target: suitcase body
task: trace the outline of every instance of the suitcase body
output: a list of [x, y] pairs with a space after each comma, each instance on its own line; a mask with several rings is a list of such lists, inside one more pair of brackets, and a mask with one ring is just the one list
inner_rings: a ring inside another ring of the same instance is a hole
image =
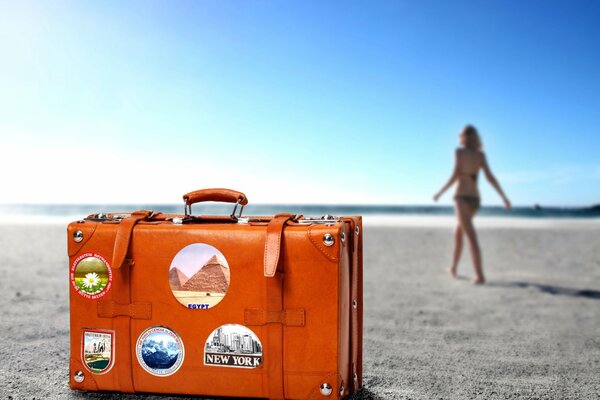
[[[313, 219], [283, 214], [272, 217], [198, 217], [138, 211], [130, 214], [93, 215], [68, 226], [68, 250], [70, 262], [70, 387], [75, 390], [137, 392], [273, 399], [342, 399], [362, 387], [362, 229], [360, 217], [323, 218]], [[186, 194], [186, 214], [192, 203], [210, 200], [234, 202], [243, 206], [247, 201], [242, 193], [221, 189], [212, 189]]]

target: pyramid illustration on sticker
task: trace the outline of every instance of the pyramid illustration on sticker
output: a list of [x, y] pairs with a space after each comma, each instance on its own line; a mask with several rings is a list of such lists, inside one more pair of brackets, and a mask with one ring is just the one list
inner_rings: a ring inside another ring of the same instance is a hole
[[169, 280], [172, 290], [182, 290], [182, 288], [186, 282], [187, 282], [188, 278], [181, 270], [176, 267], [170, 269], [169, 274]]
[[169, 284], [176, 299], [189, 309], [208, 309], [219, 303], [225, 295], [230, 285], [230, 271], [228, 263], [222, 253], [211, 245], [200, 243], [195, 243], [185, 247], [177, 253], [172, 262], [169, 271]]
[[183, 285], [181, 289], [188, 291], [218, 293], [225, 293], [229, 286], [229, 280], [230, 276], [229, 272], [229, 268], [224, 267], [218, 260], [216, 256], [214, 256], [204, 264], [202, 268]]

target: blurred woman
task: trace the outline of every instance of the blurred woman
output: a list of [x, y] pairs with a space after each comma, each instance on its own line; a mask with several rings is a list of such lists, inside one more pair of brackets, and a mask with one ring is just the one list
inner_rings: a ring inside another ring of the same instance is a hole
[[482, 150], [482, 145], [480, 137], [475, 127], [467, 124], [463, 129], [459, 136], [460, 147], [455, 151], [455, 163], [453, 173], [447, 182], [434, 197], [434, 201], [438, 201], [446, 190], [448, 190], [456, 181], [457, 185], [454, 197], [455, 209], [458, 222], [454, 234], [454, 252], [451, 266], [448, 271], [453, 277], [457, 277], [457, 267], [462, 253], [463, 243], [463, 236], [466, 235], [469, 243], [475, 271], [475, 277], [472, 283], [479, 284], [485, 283], [485, 278], [483, 272], [481, 253], [475, 228], [473, 224], [473, 219], [480, 207], [480, 197], [477, 180], [480, 169], [482, 169], [488, 181], [501, 197], [507, 210], [511, 208], [511, 204], [493, 174], [487, 162], [485, 154]]

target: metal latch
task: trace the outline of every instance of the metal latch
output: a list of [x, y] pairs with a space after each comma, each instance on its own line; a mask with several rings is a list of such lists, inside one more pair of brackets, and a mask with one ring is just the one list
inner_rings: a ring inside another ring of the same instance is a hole
[[300, 224], [333, 224], [341, 220], [340, 218], [335, 216], [329, 215], [324, 215], [320, 217], [303, 217], [298, 219], [297, 222]]
[[128, 217], [132, 214], [117, 214], [97, 213], [99, 214], [94, 214], [90, 217], [85, 218], [85, 220], [99, 222], [119, 222], [123, 219]]

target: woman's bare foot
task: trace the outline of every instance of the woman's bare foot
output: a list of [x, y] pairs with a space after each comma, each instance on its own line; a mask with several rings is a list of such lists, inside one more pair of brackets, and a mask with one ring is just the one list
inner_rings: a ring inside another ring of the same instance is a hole
[[447, 271], [451, 276], [451, 277], [456, 279], [457, 277], [457, 268], [455, 267], [451, 267], [447, 269]]
[[476, 285], [481, 285], [485, 284], [485, 278], [482, 276], [476, 276], [472, 281], [473, 284]]

